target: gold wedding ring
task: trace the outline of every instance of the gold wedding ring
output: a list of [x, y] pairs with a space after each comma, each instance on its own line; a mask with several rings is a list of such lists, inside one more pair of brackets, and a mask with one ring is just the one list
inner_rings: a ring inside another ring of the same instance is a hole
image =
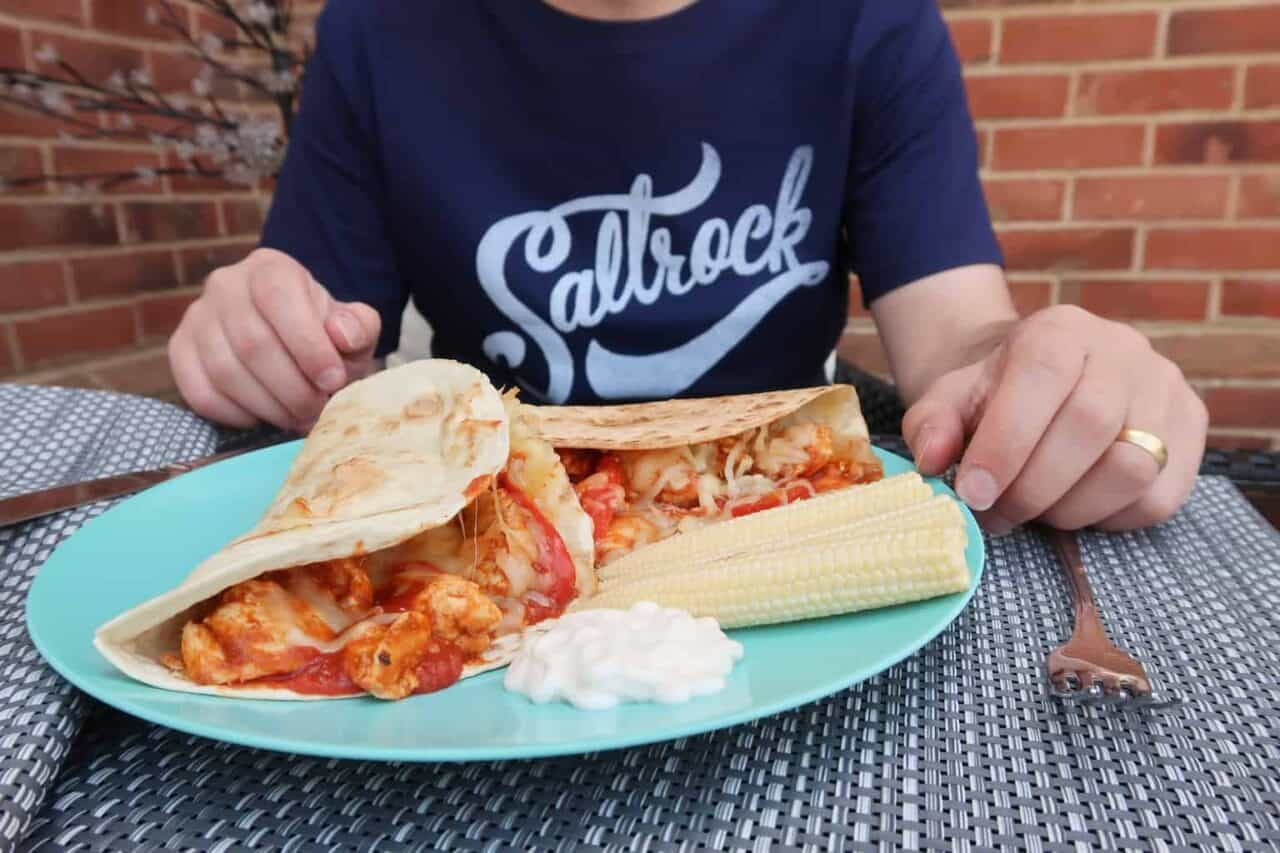
[[1152, 433], [1132, 428], [1125, 428], [1121, 432], [1117, 440], [1135, 445], [1150, 454], [1156, 462], [1160, 471], [1164, 469], [1168, 460], [1168, 452], [1165, 443]]

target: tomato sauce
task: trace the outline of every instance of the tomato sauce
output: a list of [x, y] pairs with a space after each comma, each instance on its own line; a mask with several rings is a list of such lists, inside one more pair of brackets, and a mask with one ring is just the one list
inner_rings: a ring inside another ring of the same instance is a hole
[[432, 641], [432, 649], [423, 659], [417, 668], [418, 686], [413, 692], [417, 695], [435, 692], [450, 686], [460, 680], [465, 662], [465, 655], [459, 648], [451, 644]]
[[339, 696], [359, 694], [365, 692], [349, 678], [344, 668], [341, 652], [323, 653], [316, 651], [313, 659], [301, 668], [290, 673], [257, 679], [249, 683], [286, 689], [300, 694], [313, 695]]
[[530, 517], [539, 530], [538, 543], [538, 558], [533, 568], [540, 574], [550, 575], [550, 587], [542, 593], [553, 601], [554, 607], [539, 606], [536, 602], [525, 600], [527, 625], [535, 623], [535, 614], [541, 619], [560, 614], [576, 594], [576, 571], [571, 558], [559, 533], [528, 495], [518, 489], [504, 471], [500, 476], [500, 484]]

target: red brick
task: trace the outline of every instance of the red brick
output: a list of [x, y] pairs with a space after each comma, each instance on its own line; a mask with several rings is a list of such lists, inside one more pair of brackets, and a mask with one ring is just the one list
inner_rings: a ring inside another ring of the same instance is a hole
[[36, 204], [0, 204], [0, 251], [22, 249], [56, 245], [110, 245], [118, 241], [114, 217], [110, 208], [101, 205], [40, 203]]
[[1160, 164], [1220, 164], [1236, 162], [1280, 162], [1280, 121], [1250, 121], [1196, 122], [1161, 125], [1157, 127], [1155, 150], [1155, 163]]
[[1117, 279], [1112, 280], [1068, 281], [1063, 284], [1061, 301], [1078, 305], [1089, 311], [1108, 318], [1123, 320], [1204, 321], [1207, 312], [1209, 283], [1203, 280], [1178, 280], [1154, 281]]
[[[0, 145], [0, 180], [9, 182], [39, 177], [44, 173], [43, 162], [39, 148], [32, 146]], [[47, 188], [44, 180], [22, 185], [6, 185], [0, 192], [6, 195], [23, 195], [44, 194]]]
[[0, 324], [0, 376], [12, 374], [16, 369], [16, 365], [14, 361], [10, 343], [12, 332], [11, 328], [5, 324]]
[[1208, 389], [1205, 395], [1205, 401], [1210, 413], [1210, 423], [1217, 427], [1275, 428], [1280, 410], [1280, 387], [1216, 387]]
[[82, 8], [80, 0], [4, 0], [3, 11], [16, 17], [25, 18], [38, 18], [75, 23], [82, 23]]
[[216, 236], [218, 232], [216, 206], [213, 202], [135, 202], [124, 205], [126, 242], [145, 241], [167, 241]]
[[1123, 228], [1114, 229], [1073, 228], [1069, 229], [1035, 230], [1005, 230], [998, 235], [1006, 257], [1006, 267], [1011, 270], [1093, 270], [1126, 269], [1132, 264], [1135, 235], [1133, 229]]
[[[155, 50], [151, 54], [151, 67], [155, 85], [161, 91], [190, 98], [192, 104], [202, 103], [204, 99], [195, 95], [191, 85], [200, 72], [203, 61], [188, 53]], [[227, 77], [215, 75], [209, 78], [211, 90], [214, 95], [225, 100], [233, 100], [237, 97], [238, 89], [235, 81]]]
[[1207, 438], [1207, 444], [1209, 448], [1224, 450], [1269, 450], [1272, 446], [1272, 440], [1266, 436], [1252, 435], [1244, 435], [1214, 431], [1209, 431]]
[[1148, 269], [1228, 269], [1233, 270], [1268, 269], [1280, 267], [1280, 227], [1260, 228], [1175, 228], [1150, 230], [1147, 236], [1145, 264]]
[[994, 133], [993, 167], [997, 169], [1071, 169], [1139, 165], [1143, 159], [1144, 128], [1140, 125], [1060, 125], [1032, 128], [1000, 129]]
[[[1280, 379], [1280, 336], [1273, 331], [1262, 331], [1255, 328], [1211, 332], [1204, 334], [1183, 334], [1157, 335], [1152, 338], [1153, 347], [1159, 352], [1177, 363], [1190, 379], [1224, 378], [1229, 379]], [[1280, 429], [1280, 410], [1272, 412], [1276, 427]]]
[[863, 371], [886, 377], [890, 372], [887, 356], [878, 336], [874, 330], [846, 330], [841, 337], [837, 347], [839, 356]]
[[180, 38], [177, 34], [159, 23], [152, 24], [147, 21], [147, 8], [155, 4], [153, 0], [93, 0], [92, 9], [93, 23], [95, 27], [108, 32], [138, 38], [171, 40]]
[[198, 296], [198, 292], [184, 292], [150, 297], [139, 302], [142, 329], [143, 338], [160, 337], [167, 338], [176, 328], [186, 309]]
[[[128, 193], [132, 194], [159, 193], [164, 189], [158, 177], [149, 184], [132, 175], [136, 169], [144, 167], [158, 169], [161, 161], [156, 153], [128, 149], [106, 148], [56, 147], [54, 151], [54, 168], [59, 174], [74, 175], [94, 175], [127, 176], [125, 180], [115, 182], [109, 187], [103, 186], [106, 193]], [[104, 184], [109, 179], [103, 178]]]
[[859, 279], [856, 275], [850, 275], [849, 279], [850, 281], [849, 300], [847, 316], [852, 317], [871, 317], [870, 313], [863, 305]]
[[1092, 60], [1147, 58], [1154, 53], [1157, 25], [1157, 19], [1154, 13], [1096, 15], [1060, 15], [1008, 17], [1004, 20], [999, 55], [1001, 63], [1038, 62], [1076, 62]]
[[1147, 113], [1199, 109], [1226, 109], [1231, 106], [1235, 83], [1235, 69], [1228, 67], [1177, 68], [1131, 71], [1086, 72], [1081, 75], [1075, 109], [1079, 115], [1102, 115], [1128, 113]]
[[[124, 74], [143, 67], [144, 55], [139, 49], [96, 39], [73, 37], [57, 33], [36, 31], [31, 33], [32, 48], [37, 51], [47, 44], [53, 46], [63, 58], [83, 75], [91, 80], [104, 81], [117, 70]], [[48, 71], [56, 71], [50, 67], [44, 67]]]
[[1064, 115], [1070, 80], [1065, 74], [1001, 74], [997, 75], [968, 76], [965, 81], [971, 110], [975, 119], [1038, 117], [1056, 117]]
[[1248, 218], [1280, 217], [1280, 172], [1271, 174], [1255, 174], [1242, 176], [1237, 211], [1239, 217]]
[[1140, 219], [1147, 220], [1221, 218], [1226, 214], [1230, 181], [1228, 175], [1144, 175], [1131, 177], [1082, 177], [1077, 179], [1074, 200], [1073, 218], [1083, 220], [1108, 219]]
[[997, 221], [1040, 220], [1061, 220], [1065, 191], [1065, 182], [1060, 180], [1036, 179], [989, 179], [984, 182], [984, 190], [992, 218]]
[[15, 324], [19, 347], [28, 368], [76, 356], [84, 356], [109, 352], [133, 345], [136, 339], [133, 311], [127, 306], [115, 306], [60, 313], [27, 320], [18, 320]]
[[177, 286], [177, 278], [172, 251], [138, 252], [121, 255], [99, 256], [77, 258], [71, 261], [74, 289], [79, 299], [86, 301], [121, 297], [143, 292], [169, 289]]
[[1271, 65], [1257, 65], [1250, 67], [1247, 71], [1245, 81], [1245, 94], [1244, 99], [1246, 108], [1260, 108], [1280, 106], [1280, 63]]
[[153, 396], [161, 395], [174, 390], [176, 386], [170, 369], [167, 355], [163, 350], [120, 362], [114, 362], [93, 368], [93, 375], [103, 387], [126, 393]]
[[991, 148], [991, 134], [989, 130], [983, 129], [979, 129], [976, 134], [978, 151], [978, 163], [985, 167], [988, 162], [988, 154]]
[[1280, 318], [1280, 279], [1267, 280], [1228, 279], [1223, 282], [1221, 302], [1222, 315]]
[[0, 135], [5, 136], [37, 137], [44, 138], [56, 137], [59, 133], [69, 129], [67, 123], [23, 107], [11, 104], [0, 104]]
[[261, 207], [256, 200], [226, 200], [222, 202], [227, 231], [228, 235], [243, 235], [247, 234], [258, 235], [264, 223], [264, 219]]
[[25, 67], [25, 59], [20, 33], [17, 28], [7, 24], [0, 23], [0, 66], [6, 66], [20, 68]]
[[1247, 6], [1227, 8], [1176, 10], [1169, 19], [1168, 50], [1170, 55], [1218, 53], [1263, 52], [1280, 50], [1280, 6], [1269, 4], [1260, 6]]
[[1015, 308], [1020, 315], [1024, 316], [1049, 306], [1051, 302], [1051, 281], [1047, 279], [1010, 279], [1009, 284], [1012, 300]]
[[985, 61], [991, 58], [993, 29], [992, 20], [985, 18], [952, 19], [948, 23], [952, 39], [961, 61], [965, 63], [972, 63]]
[[194, 31], [197, 36], [204, 33], [211, 32], [219, 36], [224, 42], [239, 38], [240, 34], [235, 23], [220, 15], [214, 15], [204, 10], [192, 8], [192, 18], [195, 25]]
[[0, 313], [53, 307], [67, 303], [67, 294], [61, 264], [55, 260], [11, 263], [0, 265]]
[[186, 249], [181, 252], [181, 261], [183, 270], [182, 283], [190, 285], [201, 284], [209, 273], [218, 268], [241, 262], [255, 247], [255, 243], [244, 242], [234, 244], [200, 248]]

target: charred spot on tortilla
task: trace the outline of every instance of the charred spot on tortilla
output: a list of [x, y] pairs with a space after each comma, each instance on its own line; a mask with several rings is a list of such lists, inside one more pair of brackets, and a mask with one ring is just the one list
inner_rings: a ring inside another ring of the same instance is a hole
[[439, 394], [433, 392], [424, 395], [412, 401], [403, 408], [402, 413], [403, 417], [412, 420], [433, 417], [443, 412], [444, 404]]
[[333, 466], [328, 477], [319, 486], [314, 493], [313, 500], [318, 503], [326, 503], [330, 507], [336, 507], [358, 496], [377, 489], [385, 479], [385, 475], [378, 465], [365, 457], [357, 456], [343, 461]]

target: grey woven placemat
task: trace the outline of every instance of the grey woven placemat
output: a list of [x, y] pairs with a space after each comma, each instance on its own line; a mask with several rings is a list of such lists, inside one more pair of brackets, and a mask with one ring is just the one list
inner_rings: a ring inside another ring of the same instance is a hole
[[1203, 479], [1181, 517], [1160, 529], [1119, 536], [1086, 536], [1085, 552], [1105, 616], [1121, 641], [1150, 665], [1161, 688], [1179, 690], [1187, 703], [1173, 712], [1145, 718], [1055, 705], [1042, 694], [1042, 659], [1069, 632], [1068, 597], [1050, 550], [1038, 538], [1022, 533], [988, 544], [988, 573], [970, 605], [952, 626], [912, 658], [866, 683], [794, 711], [707, 735], [630, 750], [540, 761], [424, 766], [318, 760], [235, 747], [158, 728], [108, 710], [90, 722], [29, 838], [32, 850], [578, 850], [956, 850], [1274, 849], [1280, 837], [1280, 538], [1224, 479]]
[[[81, 696], [46, 666], [28, 639], [24, 617], [27, 591], [36, 570], [66, 536], [113, 503], [104, 501], [42, 519], [0, 529], [0, 850], [14, 850], [46, 796], [77, 732], [87, 704]], [[150, 467], [211, 452], [216, 433], [192, 414], [161, 402], [111, 393], [0, 384], [0, 498], [62, 483]]]

